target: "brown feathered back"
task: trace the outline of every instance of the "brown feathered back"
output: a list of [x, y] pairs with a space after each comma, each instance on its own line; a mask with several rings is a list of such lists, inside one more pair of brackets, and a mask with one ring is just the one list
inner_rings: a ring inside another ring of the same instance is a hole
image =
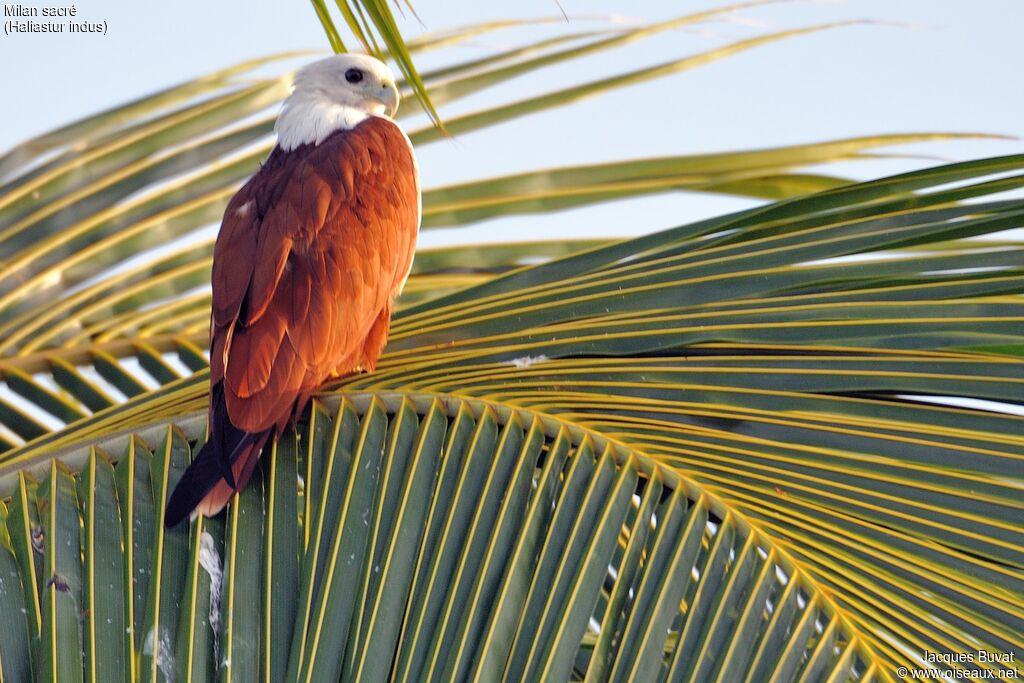
[[[328, 378], [374, 368], [386, 342], [394, 297], [400, 292], [411, 266], [420, 219], [418, 178], [411, 146], [395, 122], [372, 116], [350, 130], [338, 130], [318, 145], [307, 144], [287, 152], [277, 147], [254, 177], [229, 202], [215, 246], [212, 278], [213, 294], [211, 330], [211, 433], [227, 434], [220, 445], [233, 453], [215, 453], [220, 460], [215, 480], [208, 485], [202, 512], [214, 514], [249, 477], [266, 437], [279, 432], [303, 410], [312, 392]], [[255, 436], [245, 442], [231, 431]], [[231, 425], [216, 424], [226, 416]], [[172, 523], [169, 503], [166, 521]], [[221, 395], [223, 408], [215, 404]]]

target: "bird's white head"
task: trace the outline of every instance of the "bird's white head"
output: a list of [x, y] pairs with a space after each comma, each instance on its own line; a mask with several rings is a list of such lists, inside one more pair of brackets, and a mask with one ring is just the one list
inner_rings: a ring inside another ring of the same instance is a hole
[[279, 145], [287, 151], [304, 144], [318, 144], [337, 129], [351, 129], [370, 116], [385, 116], [393, 119], [399, 104], [399, 94], [392, 71], [386, 64], [370, 56], [355, 54], [341, 54], [318, 60], [299, 69], [294, 78], [294, 90], [285, 101], [275, 126]]

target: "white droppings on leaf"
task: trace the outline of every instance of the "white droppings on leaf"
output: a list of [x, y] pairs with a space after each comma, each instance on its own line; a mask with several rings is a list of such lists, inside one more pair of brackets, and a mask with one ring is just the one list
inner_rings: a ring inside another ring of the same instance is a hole
[[549, 357], [543, 354], [536, 356], [526, 356], [513, 359], [507, 363], [519, 369], [525, 369], [537, 364], [549, 361]]
[[208, 574], [210, 581], [210, 594], [208, 619], [213, 635], [214, 640], [213, 644], [215, 656], [219, 649], [218, 636], [219, 629], [221, 597], [223, 582], [223, 571], [220, 557], [213, 538], [208, 532], [203, 531], [200, 538], [199, 562], [204, 571]]
[[157, 645], [154, 631], [151, 627], [143, 643], [142, 654], [146, 656], [155, 656], [158, 669], [166, 680], [173, 680], [174, 676], [174, 663], [172, 646], [169, 633], [165, 629], [161, 629], [159, 644]]

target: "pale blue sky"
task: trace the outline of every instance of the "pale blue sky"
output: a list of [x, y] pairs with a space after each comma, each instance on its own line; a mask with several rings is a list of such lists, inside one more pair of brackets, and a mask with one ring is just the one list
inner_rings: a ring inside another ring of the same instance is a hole
[[[844, 2], [791, 2], [745, 10], [728, 20], [672, 33], [581, 62], [544, 70], [477, 95], [451, 110], [459, 112], [679, 57], [759, 33], [847, 19], [874, 19], [875, 24], [842, 28], [763, 47], [702, 68], [517, 121], [500, 128], [425, 147], [420, 153], [425, 184], [433, 185], [548, 166], [654, 155], [722, 151], [818, 141], [849, 136], [918, 131], [979, 131], [1024, 137], [1024, 89], [1020, 84], [1024, 53], [1019, 33], [1024, 17], [1023, 0], [851, 0]], [[109, 22], [108, 36], [0, 36], [0, 61], [4, 66], [4, 102], [0, 149], [82, 115], [250, 57], [283, 50], [327, 47], [309, 2], [277, 0], [155, 3], [120, 0], [86, 0], [76, 5], [80, 19]], [[566, 235], [617, 234], [665, 227], [746, 204], [738, 199], [676, 194], [531, 219], [502, 219], [456, 236], [434, 235], [429, 241]], [[555, 0], [522, 0], [516, 3], [463, 0], [414, 0], [428, 30], [497, 17], [559, 15]], [[560, 0], [567, 15], [615, 14], [628, 20], [653, 21], [725, 4], [721, 2]], [[1017, 140], [949, 142], [918, 147], [914, 151], [954, 159], [1024, 151], [1024, 143]], [[467, 58], [560, 30], [557, 26], [487, 36], [446, 54]], [[872, 161], [829, 168], [852, 177], [878, 176], [931, 161]], [[597, 26], [573, 20], [573, 31]], [[433, 53], [422, 65], [437, 63]]]

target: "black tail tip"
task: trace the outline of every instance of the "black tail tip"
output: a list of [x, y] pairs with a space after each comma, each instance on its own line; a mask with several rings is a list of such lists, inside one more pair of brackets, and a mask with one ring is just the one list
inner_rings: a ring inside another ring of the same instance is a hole
[[177, 482], [167, 502], [164, 512], [164, 528], [173, 529], [190, 517], [197, 506], [221, 478], [216, 456], [213, 452], [213, 447], [208, 441], [199, 452]]
[[165, 529], [171, 530], [177, 527], [190, 516], [195, 507], [199, 502], [199, 500], [192, 501], [185, 490], [179, 485], [174, 491], [171, 496], [164, 511], [164, 518], [163, 520]]

